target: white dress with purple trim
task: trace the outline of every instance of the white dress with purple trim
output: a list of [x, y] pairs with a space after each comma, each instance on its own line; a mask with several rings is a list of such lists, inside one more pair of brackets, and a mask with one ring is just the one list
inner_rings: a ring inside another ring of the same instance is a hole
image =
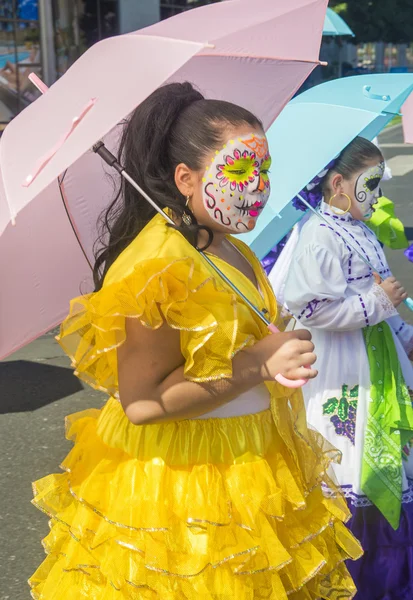
[[336, 216], [324, 202], [319, 211], [330, 221], [330, 225], [313, 215], [301, 229], [292, 257], [283, 291], [285, 304], [297, 320], [297, 326], [310, 329], [316, 349], [318, 376], [303, 388], [307, 411], [308, 422], [342, 452], [342, 463], [335, 467], [336, 476], [346, 496], [353, 515], [350, 526], [366, 550], [365, 557], [356, 563], [352, 573], [358, 586], [357, 600], [409, 600], [413, 597], [413, 481], [413, 452], [403, 463], [402, 484], [403, 488], [401, 521], [397, 532], [393, 529], [361, 489], [361, 470], [370, 396], [370, 367], [362, 329], [386, 321], [391, 328], [403, 376], [410, 393], [413, 388], [413, 367], [407, 356], [413, 349], [413, 327], [403, 321], [382, 288], [375, 283], [372, 271], [347, 244], [346, 239], [357, 247], [383, 278], [391, 276], [384, 253], [374, 233], [364, 223], [352, 219], [351, 215]]

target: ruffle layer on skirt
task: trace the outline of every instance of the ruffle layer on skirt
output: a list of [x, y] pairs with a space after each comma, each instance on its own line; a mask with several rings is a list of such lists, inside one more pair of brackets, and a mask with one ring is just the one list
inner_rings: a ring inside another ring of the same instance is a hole
[[48, 556], [30, 580], [33, 597], [40, 600], [196, 600], [316, 600], [320, 599], [343, 600], [355, 596], [355, 587], [345, 565], [346, 560], [360, 558], [361, 548], [343, 523], [349, 516], [344, 497], [324, 498], [318, 477], [328, 466], [327, 454], [320, 449], [319, 469], [311, 483], [303, 481], [296, 463], [278, 433], [270, 411], [234, 418], [186, 421], [138, 427], [129, 423], [119, 403], [112, 398], [102, 411], [91, 410], [73, 415], [67, 419], [67, 437], [76, 443], [62, 465], [63, 473], [45, 477], [34, 484], [34, 504], [50, 517], [50, 532], [43, 542]]

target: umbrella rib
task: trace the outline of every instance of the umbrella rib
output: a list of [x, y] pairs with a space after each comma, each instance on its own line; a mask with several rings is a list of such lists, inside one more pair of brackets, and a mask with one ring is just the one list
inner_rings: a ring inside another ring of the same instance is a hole
[[93, 271], [93, 267], [88, 257], [86, 252], [81, 243], [79, 234], [70, 214], [67, 203], [64, 188], [64, 180], [67, 173], [67, 168], [63, 174], [61, 178], [58, 178], [59, 189], [63, 205], [68, 219], [79, 246], [91, 270]]
[[355, 107], [346, 107], [340, 104], [332, 104], [314, 101], [315, 102], [309, 102], [293, 103], [296, 104], [310, 106], [314, 105], [330, 107], [334, 106], [338, 108], [349, 108], [353, 111], [363, 112], [365, 113], [374, 114], [376, 118], [382, 116], [389, 116], [393, 115], [395, 116], [400, 115], [400, 111], [392, 112], [394, 111], [382, 110], [376, 113], [374, 110], [365, 108]]
[[290, 57], [258, 55], [247, 53], [223, 53], [219, 52], [213, 53], [205, 52], [201, 52], [196, 55], [196, 57], [225, 57], [244, 58], [248, 58], [262, 60], [271, 60], [292, 62], [307, 63], [324, 66], [327, 65], [327, 62], [316, 59], [288, 58]]
[[[382, 114], [400, 114], [397, 112], [392, 112], [385, 109], [378, 112], [368, 108], [364, 108], [355, 106], [349, 106], [342, 104], [334, 104], [327, 102], [320, 102], [316, 100], [312, 101], [300, 102], [294, 102], [295, 98], [291, 103], [291, 106], [299, 104], [302, 106], [314, 106], [312, 105], [331, 107], [343, 108], [362, 112], [373, 113], [377, 116], [380, 116]], [[287, 105], [287, 110], [290, 105]]]

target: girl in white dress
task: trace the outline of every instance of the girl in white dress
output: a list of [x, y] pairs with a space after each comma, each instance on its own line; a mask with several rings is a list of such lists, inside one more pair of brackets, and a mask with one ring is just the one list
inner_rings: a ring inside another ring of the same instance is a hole
[[[327, 222], [313, 214], [299, 231], [283, 291], [285, 304], [297, 320], [297, 326], [311, 330], [318, 358], [316, 365], [320, 375], [305, 386], [304, 391], [309, 423], [342, 452], [342, 462], [335, 470], [352, 512], [351, 528], [364, 547], [365, 556], [350, 567], [358, 589], [357, 600], [411, 600], [413, 596], [413, 484], [408, 481], [413, 472], [408, 455], [413, 435], [413, 409], [412, 404], [413, 372], [413, 327], [402, 320], [396, 309], [407, 296], [402, 286], [392, 276], [382, 249], [375, 236], [363, 221], [369, 220], [380, 193], [380, 185], [384, 172], [384, 160], [379, 148], [363, 138], [356, 138], [341, 154], [312, 192], [320, 195], [320, 210]], [[348, 243], [357, 248], [374, 268], [370, 269]]]

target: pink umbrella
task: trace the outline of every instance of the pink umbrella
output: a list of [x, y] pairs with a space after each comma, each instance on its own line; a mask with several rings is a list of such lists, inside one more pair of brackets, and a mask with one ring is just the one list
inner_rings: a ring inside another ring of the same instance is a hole
[[[0, 305], [0, 358], [3, 358], [60, 322], [67, 313], [69, 300], [80, 293], [88, 293], [92, 287], [90, 267], [97, 217], [114, 192], [104, 175], [104, 164], [88, 149], [102, 137], [112, 151], [117, 145], [117, 124], [157, 87], [167, 81], [191, 80], [208, 97], [222, 98], [242, 104], [257, 114], [268, 127], [317, 63], [327, 0], [291, 0], [286, 8], [281, 0], [232, 0], [193, 10], [133, 34], [100, 42], [83, 55], [68, 72], [41, 97], [26, 109], [6, 128], [0, 143], [0, 159], [2, 178], [0, 185], [0, 275], [2, 283]], [[57, 178], [64, 173], [64, 184], [59, 187]]]

